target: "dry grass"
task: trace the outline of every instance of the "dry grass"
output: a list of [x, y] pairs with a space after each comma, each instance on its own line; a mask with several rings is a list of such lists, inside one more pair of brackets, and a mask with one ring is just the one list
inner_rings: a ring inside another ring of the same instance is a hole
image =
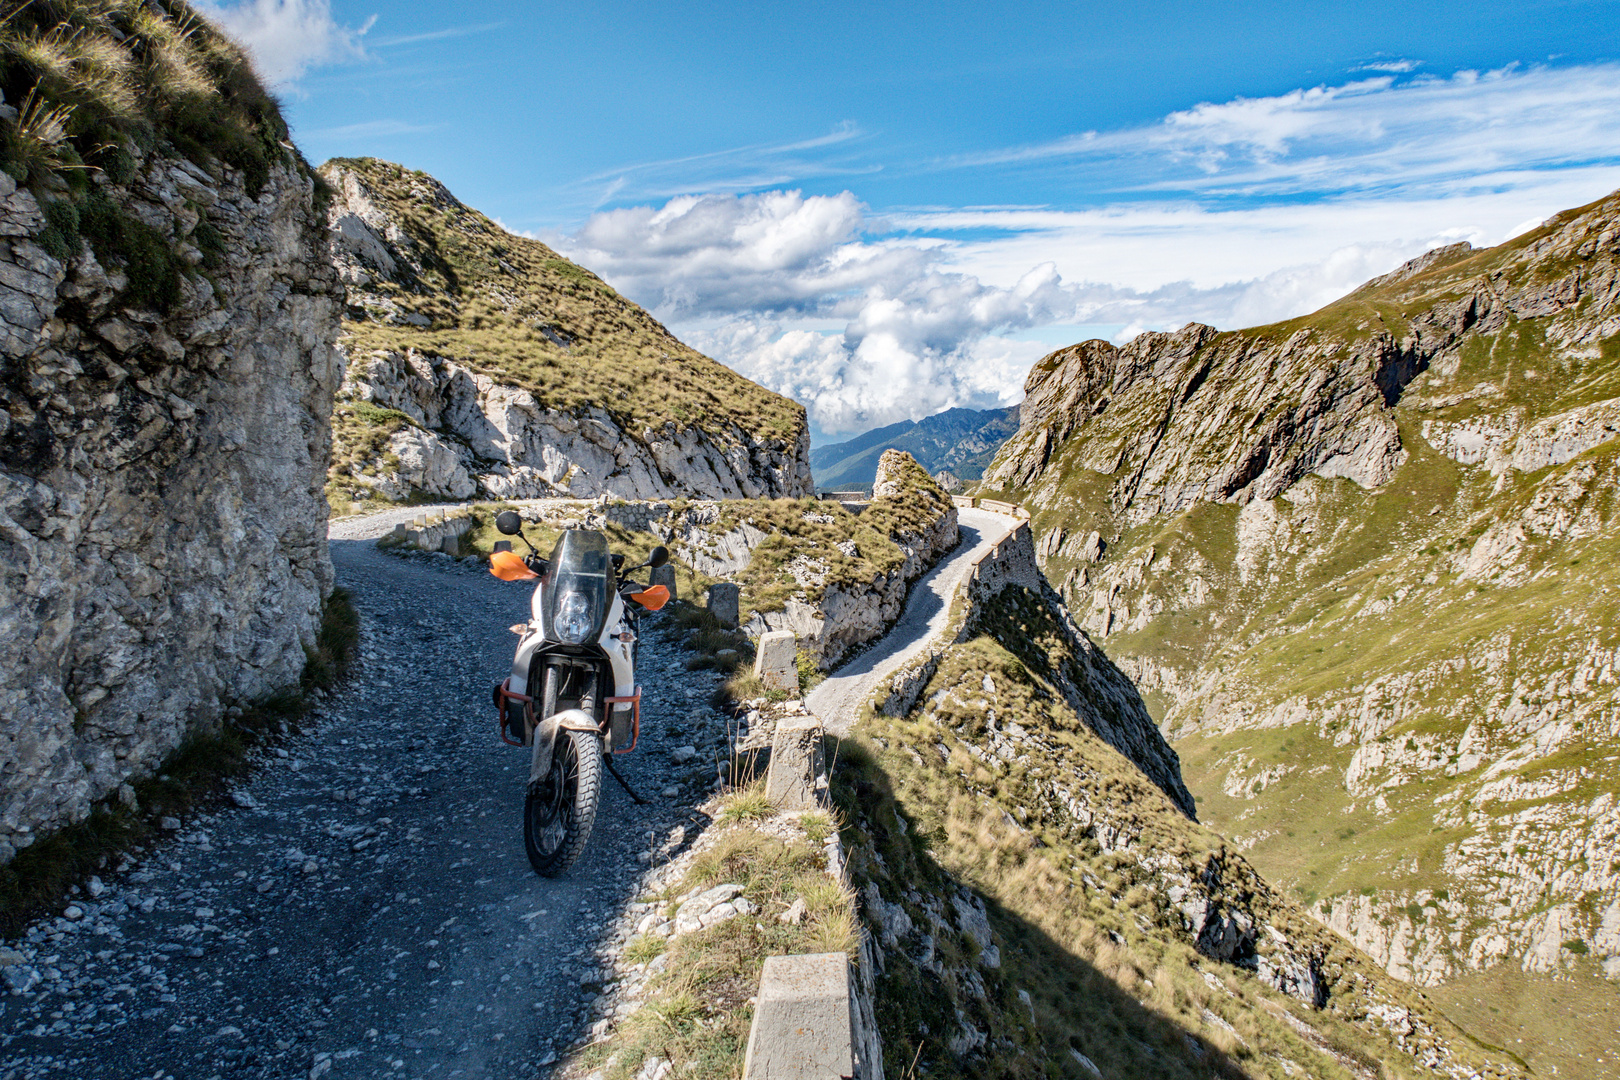
[[[925, 1076], [1084, 1076], [1070, 1050], [1085, 1054], [1108, 1076], [1285, 1076], [1284, 1060], [1307, 1076], [1346, 1077], [1365, 1065], [1391, 1076], [1427, 1075], [1418, 1064], [1360, 1021], [1373, 993], [1411, 1009], [1465, 1061], [1484, 1058], [1442, 1016], [1276, 895], [1216, 836], [1187, 820], [1132, 764], [1078, 721], [1053, 683], [990, 637], [949, 648], [915, 712], [897, 721], [869, 715], [861, 738], [843, 743], [834, 792], [850, 824], [844, 831], [853, 873], [907, 910], [916, 926], [928, 926], [927, 897], [948, 898], [959, 881], [986, 897], [1004, 965], [993, 972], [970, 964], [977, 947], [967, 936], [935, 932], [943, 975], [914, 961], [914, 949], [888, 950], [879, 1006], [890, 1070]], [[1195, 879], [1212, 859], [1221, 866], [1222, 887], [1303, 949], [1320, 951], [1331, 995], [1326, 1009], [1314, 1011], [1264, 985], [1246, 970], [1199, 956], [1166, 898], [1165, 867]], [[1006, 1041], [993, 1055], [962, 1063], [943, 1044], [960, 1026], [955, 1011]], [[1040, 738], [1021, 755], [990, 754], [990, 711], [1004, 730], [1011, 720]], [[1011, 623], [1029, 614], [1004, 610], [983, 621]], [[975, 969], [986, 985], [983, 998], [964, 981]], [[1014, 995], [1015, 987], [1028, 991], [1035, 1015]], [[987, 674], [996, 685], [993, 700], [982, 687]]]
[[[751, 552], [748, 564], [733, 577], [741, 586], [741, 617], [745, 626], [758, 615], [785, 610], [790, 601], [820, 608], [832, 591], [861, 595], [878, 580], [899, 574], [907, 560], [906, 548], [916, 549], [921, 538], [950, 508], [949, 496], [907, 455], [899, 476], [902, 485], [896, 493], [874, 500], [861, 515], [854, 514], [839, 504], [811, 498], [733, 501], [721, 504], [718, 521], [701, 527], [709, 535], [722, 535], [750, 527], [766, 534]], [[799, 655], [800, 695], [812, 688], [841, 657]], [[733, 701], [772, 696], [755, 686], [750, 674], [738, 671], [728, 692]]]
[[[758, 916], [737, 918], [672, 940], [636, 938], [627, 947], [626, 960], [645, 964], [663, 952], [667, 954], [666, 968], [650, 980], [646, 1003], [616, 1029], [608, 1040], [583, 1051], [568, 1065], [581, 1072], [603, 1067], [609, 1080], [629, 1080], [647, 1057], [660, 1056], [673, 1063], [675, 1075], [739, 1079], [761, 970], [767, 956], [842, 951], [854, 955], [859, 945], [859, 928], [852, 922], [849, 893], [827, 875], [822, 855], [801, 839], [783, 840], [745, 824], [726, 827], [714, 844], [695, 858], [686, 876], [665, 892], [677, 894], [722, 883], [741, 884], [744, 896], [760, 908]], [[800, 925], [783, 924], [777, 917], [802, 897], [808, 913]]]
[[717, 820], [726, 825], [763, 821], [774, 814], [774, 807], [766, 795], [763, 779], [738, 787], [722, 797]]
[[220, 161], [243, 172], [250, 192], [256, 195], [275, 163], [301, 167], [301, 157], [285, 144], [289, 134], [274, 101], [258, 82], [242, 50], [179, 0], [137, 3], [126, 0], [10, 0], [0, 18], [0, 82], [8, 102], [22, 103], [22, 122], [0, 129], [0, 159], [18, 180], [40, 188], [83, 188], [86, 170], [101, 170], [120, 183], [130, 177], [133, 146], [152, 148], [166, 142], [201, 165]]
[[825, 842], [837, 829], [833, 817], [825, 811], [806, 811], [798, 819], [799, 824], [812, 844], [819, 845]]
[[534, 394], [545, 407], [559, 409], [602, 408], [636, 438], [642, 439], [671, 421], [730, 439], [734, 428], [792, 447], [805, 424], [804, 408], [753, 383], [678, 341], [662, 325], [584, 268], [564, 259], [543, 243], [508, 233], [482, 214], [457, 202], [441, 202], [431, 178], [376, 159], [333, 159], [323, 170], [346, 169], [359, 175], [408, 234], [423, 259], [423, 274], [406, 290], [385, 282], [375, 288], [402, 309], [431, 319], [428, 327], [401, 326], [365, 319], [349, 322], [352, 355], [409, 349], [449, 359]]

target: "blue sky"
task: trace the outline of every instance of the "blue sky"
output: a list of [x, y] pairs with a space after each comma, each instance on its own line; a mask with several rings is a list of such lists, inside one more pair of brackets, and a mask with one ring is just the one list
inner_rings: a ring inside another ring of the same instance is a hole
[[376, 155], [433, 173], [466, 202], [590, 265], [700, 348], [808, 405], [820, 439], [955, 406], [1016, 402], [1027, 366], [1048, 349], [1088, 335], [1118, 338], [1195, 319], [1233, 328], [1305, 312], [1438, 242], [1496, 243], [1553, 212], [1620, 188], [1620, 5], [1605, 2], [1184, 4], [524, 4], [251, 0], [200, 5], [247, 43], [282, 94], [295, 137], [313, 162], [340, 155]]

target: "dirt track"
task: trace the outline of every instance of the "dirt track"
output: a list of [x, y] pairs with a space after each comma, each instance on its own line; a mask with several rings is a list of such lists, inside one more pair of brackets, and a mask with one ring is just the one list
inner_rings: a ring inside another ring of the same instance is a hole
[[945, 626], [952, 596], [975, 562], [1018, 525], [1017, 519], [966, 507], [958, 510], [961, 535], [960, 544], [914, 585], [900, 618], [886, 636], [834, 672], [808, 695], [806, 703], [832, 734], [846, 734], [867, 694], [905, 661], [918, 654]]

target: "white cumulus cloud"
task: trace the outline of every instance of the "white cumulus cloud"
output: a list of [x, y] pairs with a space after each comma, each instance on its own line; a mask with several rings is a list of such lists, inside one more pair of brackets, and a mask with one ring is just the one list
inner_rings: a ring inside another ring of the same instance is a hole
[[357, 30], [340, 25], [332, 16], [329, 0], [244, 0], [230, 5], [204, 0], [195, 7], [248, 50], [261, 77], [273, 87], [287, 88], [312, 67], [331, 62], [364, 57], [360, 40], [375, 20], [375, 15]]
[[[764, 385], [806, 403], [816, 432], [836, 436], [957, 406], [985, 408], [1017, 403], [1029, 365], [1054, 346], [1050, 336], [1025, 336], [1041, 327], [1111, 326], [1120, 341], [1144, 329], [1172, 329], [1194, 319], [1226, 328], [1260, 324], [1314, 310], [1432, 246], [1457, 241], [1498, 242], [1521, 220], [1522, 203], [1415, 208], [1394, 216], [1378, 205], [1227, 211], [1181, 206], [1075, 213], [1000, 211], [884, 218], [872, 216], [851, 193], [815, 196], [781, 191], [749, 195], [710, 195], [599, 213], [572, 236], [552, 237], [555, 244], [659, 315], [684, 339]], [[964, 243], [948, 236], [965, 228], [1000, 229], [1004, 235]]]
[[682, 195], [661, 203], [601, 211], [553, 243], [653, 310], [681, 336], [764, 385], [804, 402], [819, 435], [841, 435], [954, 406], [987, 407], [1017, 402], [1029, 364], [1051, 348], [1091, 334], [1124, 340], [1145, 329], [1173, 329], [1195, 319], [1225, 329], [1266, 323], [1313, 311], [1434, 245], [1463, 241], [1496, 244], [1561, 209], [1589, 201], [1620, 185], [1620, 65], [1412, 76], [1390, 61], [1377, 76], [1270, 97], [1201, 104], [1148, 126], [1016, 148], [949, 166], [1086, 168], [1111, 178], [1134, 196], [1087, 209], [993, 208], [873, 213], [853, 192], [808, 196], [793, 190]]

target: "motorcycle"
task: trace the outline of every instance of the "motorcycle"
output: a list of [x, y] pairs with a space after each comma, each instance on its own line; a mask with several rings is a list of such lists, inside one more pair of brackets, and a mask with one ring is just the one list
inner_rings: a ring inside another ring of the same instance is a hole
[[623, 554], [611, 554], [605, 536], [590, 529], [565, 530], [549, 557], [542, 557], [522, 533], [522, 519], [515, 511], [504, 511], [495, 518], [498, 532], [522, 540], [530, 554], [518, 555], [507, 541], [499, 541], [490, 557], [490, 573], [506, 581], [539, 579], [531, 599], [531, 620], [511, 628], [521, 635], [510, 676], [493, 689], [498, 728], [503, 742], [531, 750], [523, 819], [526, 851], [533, 870], [544, 877], [560, 876], [580, 858], [593, 829], [600, 794], [603, 764], [636, 797], [612, 764], [612, 756], [636, 749], [641, 717], [641, 689], [635, 682], [637, 612], [658, 610], [670, 600], [665, 586], [644, 586], [627, 579], [636, 570], [661, 567], [668, 562], [667, 548], [655, 546], [645, 564], [625, 570]]

